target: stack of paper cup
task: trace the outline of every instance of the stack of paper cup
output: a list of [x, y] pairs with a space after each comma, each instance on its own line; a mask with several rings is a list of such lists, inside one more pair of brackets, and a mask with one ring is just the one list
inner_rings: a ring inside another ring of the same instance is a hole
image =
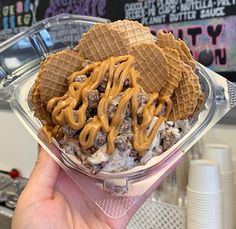
[[236, 158], [234, 155], [233, 160], [233, 176], [234, 178], [233, 185], [234, 201], [234, 227], [232, 228], [236, 228]]
[[220, 182], [219, 165], [214, 162], [206, 160], [194, 160], [190, 162], [190, 168], [188, 185], [187, 190], [187, 202], [188, 200], [187, 209], [187, 219], [188, 229], [222, 229], [222, 195], [221, 191]]
[[234, 221], [233, 217], [234, 207], [233, 180], [233, 169], [232, 156], [230, 152], [229, 148], [227, 145], [219, 144], [208, 144], [204, 146], [203, 154], [203, 158], [205, 159], [214, 161], [218, 163], [220, 168], [220, 180], [222, 191], [223, 200], [222, 198], [223, 209], [223, 228], [226, 229], [232, 229], [233, 227]]

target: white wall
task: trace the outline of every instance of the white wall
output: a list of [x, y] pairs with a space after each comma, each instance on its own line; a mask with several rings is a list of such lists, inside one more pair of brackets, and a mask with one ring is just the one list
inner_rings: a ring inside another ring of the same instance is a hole
[[12, 168], [16, 168], [20, 170], [23, 176], [28, 177], [34, 165], [36, 159], [37, 153], [37, 143], [24, 127], [13, 113], [13, 112], [6, 110], [0, 110], [0, 130], [1, 128], [0, 135], [0, 170], [11, 170]]

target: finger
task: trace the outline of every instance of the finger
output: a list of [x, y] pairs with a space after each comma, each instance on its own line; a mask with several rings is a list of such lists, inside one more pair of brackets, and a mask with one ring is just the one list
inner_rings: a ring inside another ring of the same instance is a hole
[[54, 190], [59, 171], [59, 166], [51, 157], [42, 147], [39, 147], [38, 158], [27, 185], [25, 189], [25, 192], [29, 192], [32, 200], [46, 200], [51, 199], [53, 198]]

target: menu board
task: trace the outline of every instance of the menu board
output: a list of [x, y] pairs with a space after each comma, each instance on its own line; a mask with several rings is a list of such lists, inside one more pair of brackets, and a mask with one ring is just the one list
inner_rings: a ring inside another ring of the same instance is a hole
[[189, 47], [195, 59], [217, 72], [236, 72], [236, 29], [234, 29], [236, 22], [236, 0], [109, 0], [17, 0], [0, 0], [0, 42], [5, 40], [13, 35], [22, 31], [29, 26], [40, 20], [63, 13], [67, 13], [107, 18], [113, 21], [119, 19], [126, 18], [130, 20], [136, 20], [149, 27], [155, 36], [157, 30], [162, 29], [167, 32], [171, 31], [175, 36], [185, 40]]
[[209, 0], [147, 0], [145, 1], [140, 1], [128, 3], [128, 1], [125, 5], [125, 14], [126, 18], [134, 20], [138, 20], [145, 25], [150, 25], [171, 23], [204, 19], [219, 17], [223, 17], [232, 15], [236, 14], [236, 0], [215, 0], [217, 1]]

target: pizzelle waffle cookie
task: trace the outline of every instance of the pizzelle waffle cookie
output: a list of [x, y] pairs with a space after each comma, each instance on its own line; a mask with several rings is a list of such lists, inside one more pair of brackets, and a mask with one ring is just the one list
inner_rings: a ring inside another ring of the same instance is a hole
[[79, 42], [75, 49], [78, 50], [78, 51], [83, 58], [93, 61], [103, 60], [107, 58], [107, 57], [114, 56], [124, 55], [128, 53], [130, 48], [130, 47], [126, 45], [128, 44], [128, 40], [125, 35], [124, 32], [122, 33], [114, 29], [110, 28], [110, 24], [96, 24], [86, 33], [83, 36]]
[[173, 106], [172, 111], [170, 114], [169, 119], [174, 121], [188, 118], [189, 117], [194, 113], [196, 109], [199, 104], [199, 99], [201, 95], [200, 86], [198, 78], [194, 72], [191, 67], [185, 64], [184, 67], [183, 72], [183, 76], [178, 88], [174, 91], [174, 93], [172, 97]]
[[148, 27], [144, 27], [143, 25], [136, 21], [123, 20], [119, 20], [115, 22], [109, 24], [111, 29], [112, 28], [120, 33], [124, 33], [127, 38], [129, 42], [128, 46], [133, 46], [137, 44], [144, 43], [150, 43], [154, 44], [155, 42], [153, 35], [151, 33], [149, 28]]
[[140, 80], [140, 84], [146, 93], [157, 91], [155, 92], [160, 92], [162, 88], [166, 85], [167, 79], [169, 78], [169, 74], [168, 61], [164, 53], [161, 48], [160, 48], [154, 44], [148, 43], [143, 43], [133, 46], [131, 54], [133, 55], [136, 61], [137, 67], [141, 75]]
[[51, 123], [51, 118], [49, 113], [48, 113], [46, 105], [41, 101], [41, 99], [39, 87], [40, 81], [38, 77], [35, 82], [31, 91], [31, 97], [30, 99], [32, 104], [32, 108], [34, 112], [35, 117], [36, 117], [41, 120], [45, 121], [47, 123]]
[[125, 55], [130, 52], [132, 46], [142, 43], [150, 43], [154, 44], [155, 43], [153, 35], [150, 33], [150, 29], [137, 22], [125, 20], [121, 20], [108, 24], [98, 24], [94, 26], [91, 30], [84, 34], [82, 38], [79, 42], [76, 48], [80, 53], [83, 58], [94, 61], [103, 60], [109, 57], [114, 56]]
[[84, 60], [75, 50], [71, 49], [66, 49], [64, 50], [59, 52], [55, 54], [53, 54], [44, 61], [40, 73], [39, 71], [39, 76], [38, 76], [40, 80], [39, 87], [41, 99], [45, 104], [52, 98], [64, 94], [67, 89], [67, 77], [72, 73], [75, 71], [80, 69]]
[[188, 64], [193, 68], [191, 69], [195, 70], [196, 64], [194, 59], [193, 58], [192, 54], [191, 54], [189, 49], [184, 41], [179, 38], [178, 41], [180, 44], [181, 49], [187, 57], [188, 59]]
[[184, 41], [179, 38], [177, 41], [180, 43], [180, 47], [183, 52], [187, 57], [189, 61], [191, 61], [195, 62], [191, 54], [189, 49]]
[[165, 33], [161, 30], [160, 29], [157, 33], [157, 39], [156, 43], [159, 47], [163, 48], [167, 47], [172, 48], [177, 50], [179, 54], [182, 61], [188, 65], [190, 65], [194, 70], [195, 68], [195, 62], [188, 48], [185, 43], [180, 40], [176, 40], [172, 33]]
[[160, 92], [160, 96], [166, 96], [171, 97], [173, 105], [172, 111], [169, 117], [169, 120], [185, 119], [191, 116], [199, 107], [203, 101], [201, 95], [200, 86], [198, 78], [191, 67], [180, 60], [180, 56], [176, 49], [174, 49], [167, 47], [161, 49], [157, 46], [152, 44], [143, 44], [145, 43], [134, 46], [131, 53], [135, 58], [137, 65], [137, 67], [141, 74], [140, 83], [145, 92], [149, 93], [152, 92]]
[[161, 89], [161, 96], [172, 96], [172, 95], [174, 91], [179, 85], [180, 81], [182, 77], [182, 71], [183, 73], [182, 66], [182, 62], [178, 53], [177, 50], [166, 47], [167, 48], [162, 48], [162, 50], [166, 57], [167, 61], [167, 65], [169, 70], [169, 73], [168, 78], [166, 75], [166, 80], [167, 82], [165, 86]]

